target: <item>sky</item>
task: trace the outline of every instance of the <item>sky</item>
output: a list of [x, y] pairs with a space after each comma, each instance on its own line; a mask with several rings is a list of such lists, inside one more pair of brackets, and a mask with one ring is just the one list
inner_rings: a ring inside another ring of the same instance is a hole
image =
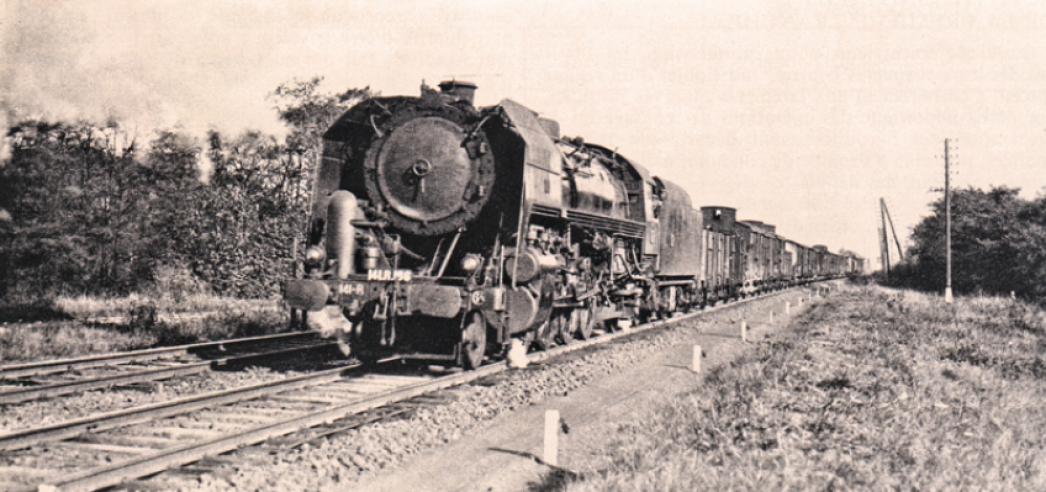
[[612, 0], [549, 1], [457, 0], [438, 2], [385, 0], [379, 1], [1, 0], [0, 15], [0, 118], [38, 117], [103, 119], [114, 117], [146, 133], [158, 128], [179, 128], [202, 136], [205, 130], [283, 132], [268, 95], [281, 83], [323, 75], [325, 91], [336, 92], [368, 86], [384, 95], [418, 95], [419, 85], [454, 78], [478, 84], [477, 105], [492, 105], [507, 97], [559, 122], [563, 133], [614, 149], [688, 191], [695, 205], [735, 206], [740, 217], [775, 224], [779, 234], [804, 244], [856, 251], [878, 268], [879, 198], [886, 201], [903, 244], [944, 185], [944, 139], [952, 139], [953, 187], [1019, 186], [1025, 199], [1046, 193], [1046, 3], [1010, 1], [698, 1], [664, 2]]

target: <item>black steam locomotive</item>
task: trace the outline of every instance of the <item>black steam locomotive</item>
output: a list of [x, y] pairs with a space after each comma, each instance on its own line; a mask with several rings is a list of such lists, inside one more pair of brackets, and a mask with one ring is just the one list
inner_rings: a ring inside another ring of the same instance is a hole
[[844, 274], [860, 267], [859, 259], [831, 254], [822, 245], [809, 248], [776, 235], [773, 226], [752, 221], [735, 221], [735, 209], [720, 207], [693, 208], [685, 191], [608, 148], [560, 135], [558, 124], [508, 99], [492, 107], [474, 107], [475, 84], [450, 80], [433, 89], [423, 85], [420, 97], [385, 97], [366, 100], [349, 109], [325, 132], [322, 162], [316, 170], [305, 263], [305, 278], [287, 280], [284, 297], [311, 328], [339, 338], [345, 348], [364, 360], [394, 355], [412, 359], [439, 359], [475, 369], [489, 355], [500, 354], [515, 337], [528, 346], [546, 347], [592, 336], [594, 329], [620, 326], [792, 284]]

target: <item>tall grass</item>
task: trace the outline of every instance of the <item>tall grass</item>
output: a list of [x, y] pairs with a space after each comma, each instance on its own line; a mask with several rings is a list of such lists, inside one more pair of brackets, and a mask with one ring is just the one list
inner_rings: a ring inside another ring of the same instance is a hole
[[951, 307], [934, 297], [910, 292], [891, 292], [877, 287], [851, 287], [834, 293], [827, 301], [797, 319], [790, 334], [761, 344], [749, 355], [711, 372], [698, 392], [673, 396], [632, 422], [623, 426], [605, 456], [563, 487], [570, 491], [810, 490], [1046, 490], [1046, 315], [1036, 308], [1005, 298], [961, 298]]
[[223, 311], [246, 311], [278, 307], [279, 301], [234, 299], [203, 293], [196, 293], [180, 296], [131, 294], [123, 297], [111, 297], [103, 298], [91, 296], [59, 296], [53, 300], [54, 310], [74, 319], [88, 319], [100, 317], [129, 317], [140, 306], [151, 306], [161, 313], [189, 313]]
[[226, 339], [283, 332], [288, 329], [287, 310], [264, 309], [242, 310], [226, 306], [202, 318], [177, 321], [164, 321], [158, 317], [159, 310], [152, 304], [142, 304], [135, 307], [120, 308], [119, 314], [127, 316], [127, 323], [117, 325], [94, 325], [78, 321], [49, 321], [0, 325], [0, 361], [6, 362], [39, 360], [72, 357], [112, 352]]

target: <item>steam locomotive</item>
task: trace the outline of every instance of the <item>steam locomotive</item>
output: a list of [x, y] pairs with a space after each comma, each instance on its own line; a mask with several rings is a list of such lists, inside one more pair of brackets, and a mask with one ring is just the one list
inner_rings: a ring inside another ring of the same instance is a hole
[[303, 277], [286, 281], [285, 299], [307, 326], [340, 341], [345, 350], [366, 361], [392, 355], [413, 359], [440, 360], [470, 369], [503, 352], [513, 339], [541, 348], [593, 336], [594, 329], [610, 329], [793, 284], [842, 275], [860, 268], [860, 259], [832, 254], [823, 246], [808, 247], [776, 235], [774, 226], [754, 221], [737, 221], [734, 208], [713, 206], [694, 209], [686, 192], [609, 148], [560, 135], [558, 124], [507, 98], [491, 108], [474, 106], [475, 84], [459, 81], [442, 82], [437, 90], [423, 85], [420, 97], [385, 97], [368, 99], [347, 110], [325, 133], [322, 159], [315, 173]]

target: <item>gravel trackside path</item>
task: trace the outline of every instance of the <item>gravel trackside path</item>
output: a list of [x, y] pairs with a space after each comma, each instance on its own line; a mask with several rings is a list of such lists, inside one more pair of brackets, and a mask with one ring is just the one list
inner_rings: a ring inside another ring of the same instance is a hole
[[[798, 314], [797, 299], [806, 295], [809, 310], [811, 289], [798, 289], [726, 308], [652, 330], [632, 340], [621, 340], [593, 349], [588, 349], [440, 393], [441, 403], [421, 406], [405, 414], [297, 448], [265, 451], [247, 449], [198, 474], [180, 472], [166, 473], [149, 480], [149, 490], [325, 491], [344, 490], [375, 491], [523, 491], [540, 481], [549, 468], [533, 458], [541, 456], [544, 410], [559, 409], [570, 433], [560, 436], [559, 464], [566, 469], [583, 464], [588, 456], [597, 456], [619, 422], [631, 416], [656, 395], [687, 391], [697, 386], [699, 380], [689, 370], [693, 344], [700, 344], [705, 350], [704, 371], [733, 359], [746, 348], [739, 338], [740, 320], [748, 322], [750, 343], [763, 340]], [[784, 302], [791, 301], [792, 317], [784, 316]], [[776, 323], [767, 322], [772, 309]]]
[[[565, 396], [552, 396], [509, 415], [489, 422], [466, 438], [440, 449], [420, 455], [397, 469], [362, 477], [355, 490], [379, 492], [408, 490], [425, 491], [462, 491], [519, 492], [532, 490], [552, 468], [540, 461], [543, 451], [543, 428], [546, 409], [557, 409], [570, 431], [559, 436], [558, 466], [565, 470], [586, 468], [585, 463], [591, 457], [596, 457], [610, 440], [619, 423], [629, 420], [660, 395], [684, 392], [694, 389], [701, 382], [689, 369], [695, 344], [700, 345], [705, 353], [702, 371], [735, 359], [745, 348], [737, 333], [740, 316], [750, 317], [749, 340], [762, 340], [786, 325], [781, 306], [786, 299], [795, 303], [796, 295], [786, 294], [779, 297], [758, 301], [751, 306], [725, 310], [714, 315], [711, 321], [687, 321], [678, 326], [658, 349], [630, 367], [598, 378]], [[773, 325], [765, 324], [771, 305], [777, 308]]]

